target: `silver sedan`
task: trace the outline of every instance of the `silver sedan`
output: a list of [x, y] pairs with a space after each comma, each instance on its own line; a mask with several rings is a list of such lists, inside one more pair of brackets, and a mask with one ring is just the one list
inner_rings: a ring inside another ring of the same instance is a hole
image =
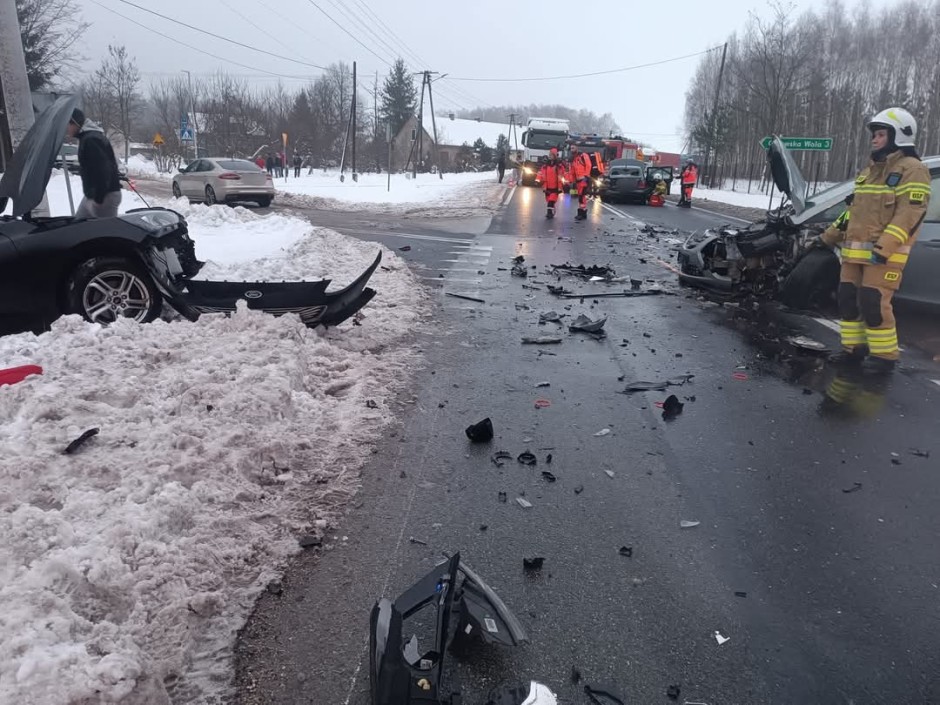
[[172, 177], [172, 192], [175, 197], [185, 196], [191, 201], [201, 201], [207, 204], [223, 203], [241, 201], [253, 201], [263, 208], [269, 206], [275, 195], [272, 177], [249, 160], [221, 158], [201, 158], [192, 162]]

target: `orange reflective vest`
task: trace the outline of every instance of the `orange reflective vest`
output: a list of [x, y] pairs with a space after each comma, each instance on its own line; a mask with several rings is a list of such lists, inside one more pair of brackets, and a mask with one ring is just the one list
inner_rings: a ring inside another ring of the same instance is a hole
[[606, 169], [601, 152], [595, 152], [592, 156], [592, 161], [597, 170], [600, 176], [606, 173]]
[[584, 153], [580, 152], [572, 157], [569, 173], [571, 181], [577, 181], [581, 179], [590, 177], [592, 166], [590, 157]]
[[561, 161], [548, 161], [540, 169], [537, 176], [538, 180], [546, 190], [562, 190], [566, 173], [564, 166]]
[[694, 165], [684, 168], [681, 176], [681, 180], [683, 185], [694, 185], [697, 181], [697, 169]]

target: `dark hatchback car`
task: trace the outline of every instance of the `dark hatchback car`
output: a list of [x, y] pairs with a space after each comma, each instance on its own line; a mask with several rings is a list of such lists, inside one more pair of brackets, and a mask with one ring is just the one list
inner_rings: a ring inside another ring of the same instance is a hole
[[616, 159], [609, 162], [607, 174], [601, 180], [600, 191], [601, 197], [613, 202], [627, 202], [646, 203], [659, 180], [665, 181], [668, 193], [673, 177], [672, 167], [650, 166], [644, 162], [633, 159]]

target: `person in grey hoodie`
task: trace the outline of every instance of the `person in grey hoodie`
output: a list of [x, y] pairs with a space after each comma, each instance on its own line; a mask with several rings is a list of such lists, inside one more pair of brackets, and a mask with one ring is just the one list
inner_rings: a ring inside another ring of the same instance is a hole
[[75, 214], [75, 218], [100, 218], [117, 216], [121, 198], [120, 176], [114, 151], [102, 128], [90, 120], [86, 119], [83, 112], [76, 108], [73, 112], [67, 128], [67, 136], [78, 139], [78, 159], [83, 192], [83, 197]]

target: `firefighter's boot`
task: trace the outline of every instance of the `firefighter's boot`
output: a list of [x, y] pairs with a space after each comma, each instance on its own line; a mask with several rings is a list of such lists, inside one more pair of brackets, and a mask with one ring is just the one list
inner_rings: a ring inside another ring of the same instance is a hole
[[554, 207], [550, 206], [547, 207], [546, 218], [549, 219], [553, 219], [554, 217], [555, 212]]
[[897, 366], [897, 360], [889, 359], [882, 357], [874, 356], [870, 356], [863, 362], [863, 370], [867, 373], [876, 376], [886, 376], [891, 374]]
[[829, 358], [829, 362], [836, 367], [847, 368], [851, 368], [860, 366], [866, 358], [867, 350], [864, 346], [860, 346], [851, 350], [847, 349], [842, 350]]
[[575, 217], [576, 221], [586, 220], [587, 216], [587, 210], [583, 208], [579, 208]]

